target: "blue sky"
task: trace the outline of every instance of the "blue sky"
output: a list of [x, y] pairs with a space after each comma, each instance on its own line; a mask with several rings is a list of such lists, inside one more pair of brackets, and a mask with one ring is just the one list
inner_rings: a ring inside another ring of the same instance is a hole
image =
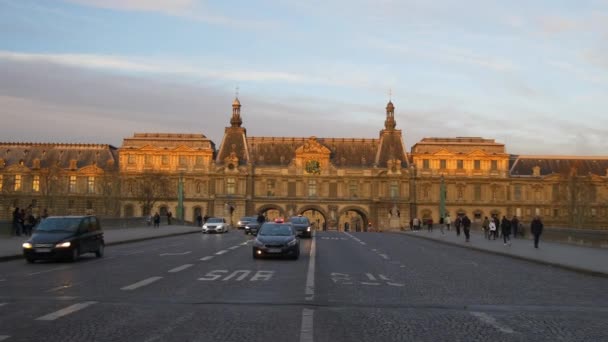
[[244, 1], [152, 0], [0, 0], [0, 141], [30, 141], [108, 143], [119, 146], [124, 138], [136, 132], [169, 132], [202, 133], [219, 144], [232, 112], [230, 106], [238, 84], [244, 124], [250, 136], [347, 137], [377, 138], [383, 124], [390, 88], [396, 108], [397, 128], [402, 129], [408, 149], [423, 137], [482, 136], [506, 143], [509, 154], [608, 155], [607, 123], [608, 93], [608, 0], [570, 1], [508, 1], [336, 0], [295, 2], [274, 0]]

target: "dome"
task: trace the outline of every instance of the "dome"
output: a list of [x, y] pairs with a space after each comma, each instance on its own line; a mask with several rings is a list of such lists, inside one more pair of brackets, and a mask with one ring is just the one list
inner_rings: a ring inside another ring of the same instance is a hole
[[240, 102], [238, 98], [239, 97], [235, 97], [235, 98], [232, 104], [234, 106], [241, 106]]
[[387, 104], [387, 109], [394, 109], [394, 105], [393, 105], [392, 101], [389, 101]]

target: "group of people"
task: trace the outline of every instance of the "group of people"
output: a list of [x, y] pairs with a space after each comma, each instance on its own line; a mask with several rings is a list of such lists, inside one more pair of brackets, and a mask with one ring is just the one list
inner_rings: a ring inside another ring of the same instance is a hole
[[[153, 222], [154, 228], [159, 228], [160, 226], [161, 217], [159, 213], [157, 211], [154, 215], [150, 214], [146, 219], [147, 223], [149, 227]], [[168, 211], [166, 215], [167, 219], [167, 224], [170, 225], [172, 224], [172, 215], [171, 211]]]
[[32, 204], [27, 207], [28, 208], [22, 209], [17, 206], [13, 212], [12, 231], [12, 235], [17, 236], [21, 236], [22, 234], [27, 236], [31, 236], [34, 227], [43, 219], [48, 218], [48, 213], [47, 209], [44, 209], [42, 215], [38, 216], [34, 213]]

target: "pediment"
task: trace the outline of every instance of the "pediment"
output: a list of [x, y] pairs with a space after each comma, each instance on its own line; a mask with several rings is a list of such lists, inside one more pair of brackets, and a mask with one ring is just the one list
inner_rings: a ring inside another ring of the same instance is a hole
[[315, 137], [311, 137], [301, 146], [296, 149], [296, 155], [309, 154], [315, 154], [330, 155], [331, 151], [326, 147], [318, 142]]
[[156, 146], [148, 144], [149, 145], [145, 145], [137, 149], [140, 151], [157, 151], [162, 150]]
[[184, 145], [180, 145], [171, 150], [175, 152], [190, 152], [195, 151], [195, 149], [191, 147]]
[[14, 164], [16, 165], [11, 165], [3, 169], [7, 172], [29, 172], [30, 170], [31, 169], [24, 165]]
[[435, 156], [453, 156], [456, 154], [444, 148], [441, 148], [441, 149], [434, 153], [432, 154]]
[[95, 164], [92, 164], [79, 169], [79, 172], [82, 173], [103, 173], [104, 170], [100, 168]]
[[483, 157], [489, 156], [490, 155], [486, 152], [482, 150], [474, 150], [467, 154], [467, 156], [472, 157], [478, 156]]

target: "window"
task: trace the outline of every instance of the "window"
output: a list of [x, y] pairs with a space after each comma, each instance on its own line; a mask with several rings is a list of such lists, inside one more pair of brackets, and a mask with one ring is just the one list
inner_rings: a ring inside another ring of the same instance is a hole
[[128, 164], [134, 164], [136, 161], [135, 155], [131, 154], [129, 154], [128, 157]]
[[316, 196], [317, 194], [317, 187], [316, 180], [309, 180], [308, 185], [308, 196]]
[[152, 164], [153, 156], [151, 155], [145, 155], [145, 163], [146, 165], [150, 165]]
[[497, 200], [497, 195], [498, 189], [495, 187], [493, 187], [492, 190], [492, 200], [495, 201]]
[[338, 184], [336, 183], [330, 183], [329, 186], [329, 197], [334, 198], [336, 198], [338, 195]]
[[20, 191], [21, 189], [22, 183], [22, 179], [21, 175], [15, 175], [14, 178], [14, 191]]
[[462, 160], [457, 160], [457, 169], [461, 170], [464, 169], [464, 161]]
[[179, 165], [182, 166], [186, 166], [187, 164], [187, 157], [185, 156], [179, 156]]
[[275, 192], [275, 182], [276, 181], [268, 179], [266, 183], [266, 188], [267, 196], [274, 196]]
[[35, 192], [39, 192], [40, 190], [40, 176], [38, 175], [34, 175], [32, 183], [32, 190]]
[[358, 182], [356, 181], [350, 181], [349, 184], [349, 193], [351, 197], [355, 197], [357, 196], [358, 188]]
[[592, 217], [596, 217], [597, 215], [597, 209], [595, 208], [591, 208], [591, 215]]
[[491, 170], [495, 171], [498, 170], [497, 160], [492, 160], [491, 163]]
[[462, 186], [458, 186], [457, 189], [457, 198], [460, 200], [462, 200], [464, 196], [464, 187]]
[[558, 184], [553, 184], [552, 187], [552, 197], [553, 201], [559, 201], [560, 197], [560, 185]]
[[164, 165], [168, 165], [169, 163], [169, 156], [167, 155], [163, 155], [161, 161], [162, 164]]
[[87, 180], [87, 191], [90, 195], [91, 194], [95, 193], [95, 177], [93, 176], [89, 176]]
[[93, 201], [91, 200], [87, 200], [86, 203], [86, 209], [91, 210], [93, 209]]
[[288, 196], [291, 197], [295, 197], [296, 195], [296, 183], [294, 182], [289, 182], [288, 185]]
[[522, 190], [521, 185], [517, 184], [515, 185], [514, 186], [514, 200], [519, 201], [522, 199]]
[[199, 194], [201, 193], [201, 182], [197, 182], [196, 185], [196, 193]]
[[71, 199], [69, 199], [68, 202], [68, 209], [73, 209], [75, 204], [75, 200]]
[[423, 162], [423, 169], [429, 169], [429, 161], [428, 159], [424, 159]]
[[397, 181], [391, 181], [390, 185], [389, 192], [391, 198], [397, 198], [399, 195], [399, 185]]
[[427, 185], [423, 187], [423, 191], [422, 195], [424, 199], [429, 199], [430, 193], [430, 187]]
[[226, 181], [226, 193], [229, 194], [235, 194], [235, 187], [236, 183], [234, 178], [227, 178]]
[[479, 160], [474, 160], [474, 169], [476, 170], [480, 170], [481, 168], [481, 161]]
[[559, 217], [559, 209], [553, 209], [553, 216], [555, 217]]
[[445, 159], [441, 159], [440, 162], [440, 169], [446, 169], [447, 167], [447, 161]]
[[76, 192], [76, 176], [69, 176], [69, 186], [68, 191], [71, 192]]
[[476, 201], [480, 201], [482, 197], [482, 188], [480, 184], [476, 184], [474, 187], [474, 198]]
[[195, 161], [196, 165], [202, 165], [204, 160], [202, 156], [196, 156], [196, 157]]

